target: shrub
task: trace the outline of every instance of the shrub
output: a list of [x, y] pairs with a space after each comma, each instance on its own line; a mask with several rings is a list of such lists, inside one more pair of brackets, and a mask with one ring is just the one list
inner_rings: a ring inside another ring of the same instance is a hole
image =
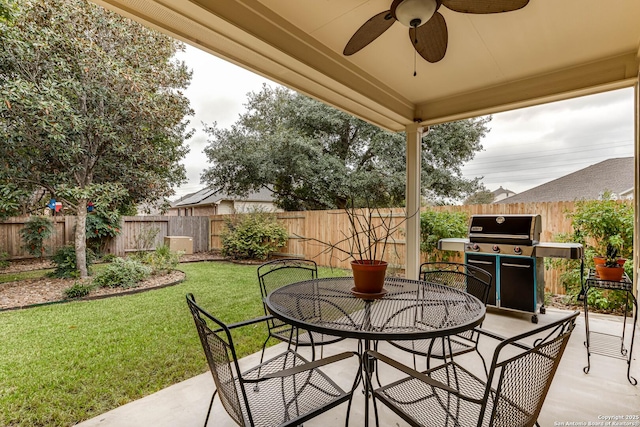
[[24, 243], [24, 247], [28, 252], [30, 254], [37, 257], [44, 257], [46, 250], [44, 246], [44, 241], [52, 235], [54, 230], [53, 222], [49, 218], [42, 216], [31, 216], [19, 233]]
[[145, 252], [151, 250], [155, 243], [156, 238], [160, 231], [159, 227], [147, 227], [142, 228], [139, 233], [136, 234], [134, 238], [135, 243], [135, 247], [138, 251], [137, 253], [143, 257]]
[[119, 258], [114, 254], [109, 253], [101, 256], [101, 261], [107, 263], [113, 262], [116, 258]]
[[8, 261], [9, 255], [7, 252], [0, 252], [0, 269], [4, 269], [7, 268], [10, 264], [9, 259]]
[[103, 253], [105, 246], [111, 238], [115, 237], [120, 234], [120, 215], [113, 215], [108, 218], [99, 214], [92, 214], [87, 216], [86, 221], [86, 231], [87, 245], [97, 253]]
[[71, 287], [67, 288], [63, 291], [66, 298], [69, 299], [80, 298], [88, 295], [94, 287], [93, 285], [76, 282]]
[[116, 287], [129, 288], [137, 286], [138, 283], [150, 275], [152, 271], [150, 267], [143, 264], [139, 261], [135, 259], [130, 259], [116, 258], [114, 261], [96, 275], [93, 281], [94, 285], [101, 287]]
[[176, 269], [177, 265], [179, 264], [180, 258], [183, 252], [172, 252], [167, 245], [162, 245], [152, 252], [144, 253], [142, 262], [152, 268], [152, 275], [168, 273]]
[[256, 211], [251, 213], [234, 215], [225, 221], [225, 229], [221, 232], [222, 255], [231, 257], [233, 259], [253, 259], [264, 260], [272, 253], [285, 246], [288, 240], [288, 236], [286, 228], [278, 222], [276, 216], [270, 213], [260, 211]]
[[[54, 253], [52, 260], [55, 266], [55, 270], [49, 274], [50, 277], [63, 278], [75, 278], [79, 277], [79, 274], [76, 261], [76, 256], [75, 247], [72, 245], [68, 245], [61, 248]], [[91, 249], [87, 248], [86, 253], [86, 266], [88, 270], [95, 259], [95, 254]]]
[[458, 253], [453, 251], [443, 251], [437, 250], [437, 246], [438, 240], [445, 238], [461, 238], [467, 236], [468, 218], [467, 213], [463, 212], [452, 212], [427, 210], [421, 214], [420, 220], [421, 234], [421, 244], [420, 248], [421, 252], [427, 254], [427, 261], [447, 261], [453, 256], [458, 255]]
[[[609, 245], [620, 249], [623, 256], [629, 258], [624, 267], [628, 274], [633, 272], [632, 250], [633, 246], [633, 208], [631, 203], [612, 199], [610, 194], [605, 194], [602, 200], [578, 201], [573, 212], [565, 212], [565, 217], [572, 220], [573, 233], [556, 234], [553, 240], [559, 242], [575, 242], [580, 243], [585, 247], [584, 262], [584, 270], [585, 274], [594, 267], [593, 260], [594, 255], [604, 255]], [[549, 259], [545, 261], [547, 268], [556, 268], [560, 270], [559, 279], [567, 293], [573, 297], [577, 297], [582, 288], [582, 281], [587, 279], [581, 277], [581, 268], [579, 260]], [[620, 310], [627, 302], [625, 293], [598, 289], [592, 289], [589, 293], [588, 304], [604, 311], [613, 311]]]

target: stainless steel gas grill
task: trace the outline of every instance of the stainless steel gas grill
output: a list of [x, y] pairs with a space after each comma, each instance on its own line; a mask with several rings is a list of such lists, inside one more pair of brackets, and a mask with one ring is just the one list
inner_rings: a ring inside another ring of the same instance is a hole
[[492, 274], [494, 278], [488, 303], [498, 308], [533, 313], [531, 321], [537, 323], [537, 312], [544, 314], [544, 257], [550, 257], [572, 259], [581, 259], [583, 255], [582, 245], [577, 243], [540, 242], [541, 228], [541, 216], [533, 214], [521, 215], [475, 215], [470, 218], [468, 238], [440, 239], [437, 249], [464, 252], [466, 263], [482, 268]]

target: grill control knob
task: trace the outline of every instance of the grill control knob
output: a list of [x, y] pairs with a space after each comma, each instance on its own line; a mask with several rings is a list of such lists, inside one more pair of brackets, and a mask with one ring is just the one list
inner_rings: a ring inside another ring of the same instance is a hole
[[477, 243], [473, 243], [475, 244], [471, 245], [471, 249], [474, 251], [479, 251], [480, 249], [479, 245]]
[[494, 252], [499, 253], [500, 251], [500, 249], [498, 245], [493, 245], [492, 249], [493, 251]]
[[517, 254], [521, 254], [522, 252], [522, 251], [521, 247], [517, 246], [515, 246], [514, 249], [514, 253]]

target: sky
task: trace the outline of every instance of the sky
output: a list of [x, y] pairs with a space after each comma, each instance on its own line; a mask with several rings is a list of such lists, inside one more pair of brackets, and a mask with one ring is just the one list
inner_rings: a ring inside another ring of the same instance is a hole
[[[462, 168], [465, 178], [481, 177], [486, 188], [492, 191], [501, 187], [518, 193], [609, 158], [633, 156], [634, 117], [633, 88], [620, 90], [495, 114], [489, 124], [490, 130], [481, 142], [484, 149]], [[200, 182], [200, 175], [209, 165], [203, 151], [207, 144], [202, 122], [209, 124], [216, 122], [221, 129], [231, 126], [243, 112], [248, 93], [260, 91], [263, 84], [276, 85], [271, 81], [188, 45], [186, 51], [178, 55], [193, 71], [192, 83], [185, 92], [196, 114], [190, 118], [195, 134], [188, 142], [190, 152], [183, 162], [187, 170], [188, 183], [176, 189], [175, 199], [205, 187]]]

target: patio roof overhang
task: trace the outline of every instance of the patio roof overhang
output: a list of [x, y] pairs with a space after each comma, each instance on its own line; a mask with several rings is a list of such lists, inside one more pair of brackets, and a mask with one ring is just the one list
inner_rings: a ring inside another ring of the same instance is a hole
[[353, 33], [370, 17], [389, 8], [391, 0], [260, 0], [95, 0], [96, 2], [238, 65], [390, 130], [401, 131], [416, 119], [427, 125], [476, 116], [634, 85], [638, 77], [640, 46], [640, 2], [633, 0], [606, 1], [598, 0], [533, 0], [522, 10], [492, 15], [473, 15], [454, 12], [444, 7], [439, 8], [447, 23], [449, 36], [448, 50], [443, 60], [433, 65], [417, 57], [417, 76], [413, 77], [414, 51], [409, 39], [407, 28], [398, 22], [368, 46], [352, 56], [342, 56], [342, 50]]
[[[364, 49], [349, 57], [342, 55], [343, 48], [354, 32], [373, 15], [389, 9], [390, 0], [92, 0], [97, 3], [279, 83], [327, 103], [388, 130], [407, 131], [408, 157], [419, 154], [419, 127], [626, 87], [636, 87], [636, 150], [638, 146], [638, 79], [640, 64], [640, 2], [636, 0], [533, 0], [522, 10], [492, 15], [471, 15], [440, 8], [448, 27], [449, 40], [447, 53], [441, 61], [431, 64], [417, 56], [417, 76], [413, 77], [414, 55], [407, 28], [398, 22]], [[408, 160], [407, 205], [419, 203], [419, 193], [411, 183], [419, 178], [419, 163]], [[419, 224], [408, 224], [408, 233]]]

